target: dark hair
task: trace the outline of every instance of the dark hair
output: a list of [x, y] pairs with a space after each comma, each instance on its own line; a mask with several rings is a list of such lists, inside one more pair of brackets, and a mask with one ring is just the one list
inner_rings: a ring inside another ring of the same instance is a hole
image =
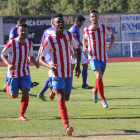
[[94, 9], [93, 8], [90, 12], [90, 14], [93, 13], [97, 13], [99, 15], [98, 11]]
[[23, 18], [19, 18], [17, 21], [17, 24], [22, 24], [20, 23], [25, 22], [27, 21]]
[[75, 22], [78, 23], [80, 21], [81, 22], [86, 20], [85, 17], [84, 17], [81, 15], [77, 15], [76, 18]]
[[27, 24], [25, 23], [22, 23], [18, 24], [18, 27], [22, 26], [23, 27], [27, 27]]
[[61, 13], [57, 13], [52, 15], [52, 19], [59, 17], [62, 17], [63, 19], [63, 15]]

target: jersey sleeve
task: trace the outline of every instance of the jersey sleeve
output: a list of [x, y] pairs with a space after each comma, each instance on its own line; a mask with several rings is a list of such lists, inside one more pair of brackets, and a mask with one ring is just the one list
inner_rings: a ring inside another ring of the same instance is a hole
[[46, 36], [47, 38], [47, 33], [46, 35], [45, 30], [40, 41], [43, 45], [43, 43]]
[[83, 37], [84, 39], [88, 39], [87, 32], [86, 33], [86, 28], [84, 28], [83, 33]]
[[16, 32], [17, 32], [16, 28], [12, 28], [9, 35], [9, 38], [13, 39], [17, 37], [18, 36]]
[[76, 49], [80, 47], [80, 45], [75, 34], [72, 34], [72, 39], [71, 43], [72, 47]]
[[46, 37], [43, 42], [43, 44], [41, 50], [41, 56], [45, 57], [45, 55], [46, 57], [51, 48], [50, 42], [48, 37]]
[[28, 55], [33, 56], [33, 43], [31, 42], [30, 54]]
[[2, 54], [8, 56], [8, 54], [12, 52], [13, 49], [12, 48], [11, 41], [9, 41], [5, 46], [1, 53]]
[[112, 38], [110, 37], [114, 36], [112, 32], [111, 33], [111, 29], [107, 26], [106, 28], [106, 32], [107, 38]]

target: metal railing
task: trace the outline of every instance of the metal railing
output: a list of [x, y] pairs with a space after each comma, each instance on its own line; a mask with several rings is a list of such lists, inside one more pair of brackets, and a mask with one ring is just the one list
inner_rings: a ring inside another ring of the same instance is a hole
[[[133, 51], [132, 44], [135, 43], [140, 43], [140, 41], [126, 41], [124, 42], [116, 42], [113, 44], [130, 44], [130, 57], [133, 57]], [[34, 46], [40, 46], [40, 44], [34, 44]], [[0, 45], [0, 47], [4, 47], [6, 45]], [[108, 41], [107, 43], [109, 43]]]

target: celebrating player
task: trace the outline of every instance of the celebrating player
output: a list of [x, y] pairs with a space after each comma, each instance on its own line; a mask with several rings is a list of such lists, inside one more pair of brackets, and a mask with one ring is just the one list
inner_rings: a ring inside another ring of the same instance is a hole
[[[18, 37], [18, 33], [17, 32], [18, 28], [18, 24], [19, 24], [23, 23], [22, 24], [26, 23], [26, 20], [24, 18], [20, 18], [17, 20], [17, 24], [16, 27], [12, 28], [9, 35], [9, 41], [17, 37]], [[6, 93], [6, 84], [8, 80], [7, 75], [7, 74], [6, 72], [5, 84], [3, 88], [3, 89]], [[37, 82], [31, 82], [31, 87], [37, 86], [39, 83]]]
[[[19, 23], [21, 24], [18, 24], [18, 28], [17, 33], [18, 33], [18, 37], [9, 41], [4, 48], [1, 54], [1, 57], [4, 62], [7, 66], [8, 68], [8, 72], [7, 76], [8, 78], [8, 82], [6, 85], [6, 91], [9, 96], [13, 98], [17, 98], [19, 89], [21, 89], [22, 93], [21, 105], [20, 110], [19, 120], [26, 121], [28, 120], [24, 115], [26, 111], [28, 105], [29, 99], [29, 92], [31, 83], [30, 72], [28, 64], [28, 58], [38, 69], [39, 65], [34, 59], [33, 54], [33, 44], [30, 40], [26, 39], [27, 33], [27, 24], [23, 23]], [[8, 55], [8, 60], [7, 58]]]
[[93, 90], [93, 100], [96, 104], [98, 101], [97, 91], [98, 92], [99, 92], [101, 98], [102, 104], [102, 105], [104, 108], [108, 108], [108, 105], [105, 98], [104, 93], [104, 88], [102, 79], [106, 66], [107, 57], [106, 48], [106, 39], [109, 38], [111, 39], [111, 43], [108, 43], [107, 47], [110, 49], [111, 49], [113, 44], [114, 44], [115, 39], [110, 29], [107, 25], [101, 24], [98, 23], [99, 18], [99, 14], [98, 11], [94, 10], [91, 10], [90, 13], [90, 17], [91, 25], [85, 28], [84, 27], [83, 36], [83, 52], [85, 52], [87, 51], [86, 46], [88, 42], [88, 53], [89, 61], [91, 66], [92, 72], [93, 70], [96, 76], [95, 85], [95, 86]]
[[[82, 77], [83, 81], [82, 88], [85, 89], [92, 89], [93, 87], [88, 86], [87, 82], [86, 84], [87, 78], [87, 74], [88, 66], [87, 61], [85, 55], [82, 51], [82, 48], [80, 48], [81, 50], [81, 65], [83, 66], [82, 73]], [[80, 41], [80, 33], [78, 28], [81, 28], [85, 20], [85, 18], [81, 15], [77, 15], [76, 18], [75, 24], [71, 27], [69, 31], [75, 34], [77, 38], [80, 45], [83, 46], [83, 45]]]
[[[64, 30], [64, 22], [63, 15], [61, 14], [54, 14], [53, 17], [53, 25], [55, 29], [54, 33], [53, 33], [46, 38], [45, 39], [43, 43], [42, 52], [39, 62], [44, 66], [50, 69], [50, 70], [49, 74], [52, 80], [52, 87], [57, 95], [58, 97], [58, 107], [61, 118], [64, 124], [67, 135], [72, 135], [73, 129], [73, 127], [69, 126], [69, 121], [67, 111], [67, 109], [65, 105], [65, 101], [69, 100], [70, 95], [72, 87], [72, 82], [73, 78], [72, 76], [73, 72], [72, 68], [71, 61], [70, 47], [72, 46], [76, 49], [78, 57], [77, 58], [77, 63], [75, 76], [79, 77], [81, 71], [80, 70], [80, 64], [81, 52], [78, 46], [80, 45], [76, 39], [76, 36], [68, 31]], [[45, 57], [48, 53], [49, 54], [51, 58], [51, 64], [49, 64], [46, 62], [45, 61]]]

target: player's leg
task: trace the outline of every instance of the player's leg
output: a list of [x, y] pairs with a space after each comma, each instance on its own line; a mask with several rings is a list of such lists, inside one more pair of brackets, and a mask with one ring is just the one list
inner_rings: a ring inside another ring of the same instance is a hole
[[67, 133], [67, 135], [72, 135], [73, 129], [73, 128], [69, 126], [69, 121], [68, 117], [67, 110], [65, 103], [65, 89], [64, 91], [65, 83], [65, 78], [57, 77], [52, 77], [52, 85], [54, 90], [58, 97], [58, 107], [60, 115], [66, 131]]
[[81, 54], [81, 65], [83, 66], [82, 73], [82, 77], [83, 81], [82, 86], [83, 89], [92, 89], [93, 87], [88, 86], [87, 81], [88, 72], [87, 74], [88, 68], [88, 66], [86, 58], [83, 52]]
[[42, 89], [38, 95], [36, 96], [38, 97], [43, 101], [45, 101], [45, 97], [44, 94], [49, 87], [49, 78], [50, 80], [49, 76], [46, 81], [45, 81]]
[[24, 117], [24, 115], [28, 106], [29, 99], [29, 95], [31, 80], [30, 75], [26, 75], [28, 76], [20, 77], [20, 83], [22, 92], [21, 105], [20, 109], [19, 120], [25, 121], [29, 120], [28, 119]]
[[19, 83], [19, 78], [8, 78], [8, 81], [6, 85], [6, 91], [9, 97], [10, 96], [12, 98], [17, 98], [18, 97]]
[[67, 77], [69, 78], [65, 78], [65, 101], [68, 101], [70, 97], [72, 86], [73, 77]]
[[51, 101], [52, 100], [55, 98], [55, 92], [52, 85], [52, 77], [49, 77], [49, 87], [51, 90], [49, 97]]
[[[107, 108], [108, 106], [106, 102], [106, 100], [104, 96], [104, 88], [103, 84], [102, 77], [104, 71], [102, 70], [101, 72], [101, 62], [99, 60], [95, 59], [91, 59], [90, 62], [91, 68], [93, 72], [94, 70], [94, 72], [96, 76], [95, 83], [95, 87], [93, 91], [94, 93], [93, 97], [94, 95], [93, 101], [96, 103], [98, 101], [97, 96], [97, 90], [99, 93], [101, 98], [102, 104], [104, 108]], [[106, 63], [106, 62], [104, 62], [105, 66], [104, 64], [104, 69], [105, 71]], [[104, 103], [105, 101], [105, 105]]]
[[6, 85], [8, 81], [7, 73], [6, 71], [5, 83], [4, 88], [3, 86], [3, 91], [6, 92]]

